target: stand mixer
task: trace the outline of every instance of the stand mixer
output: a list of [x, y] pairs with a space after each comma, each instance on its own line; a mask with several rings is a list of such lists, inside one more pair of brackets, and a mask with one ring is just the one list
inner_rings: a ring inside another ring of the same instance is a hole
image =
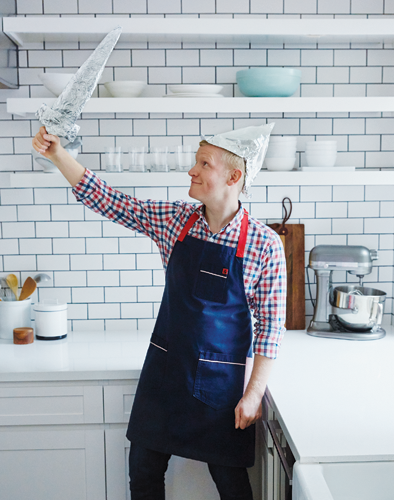
[[[352, 340], [375, 340], [385, 336], [385, 330], [381, 328], [386, 293], [379, 290], [362, 286], [363, 277], [372, 272], [373, 261], [378, 259], [377, 251], [362, 246], [328, 245], [318, 245], [311, 250], [309, 260], [309, 267], [315, 271], [317, 283], [317, 294], [314, 306], [314, 315], [308, 328], [307, 333], [314, 336]], [[332, 287], [332, 271], [346, 271], [350, 274], [355, 275], [359, 278], [359, 285], [351, 285]]]

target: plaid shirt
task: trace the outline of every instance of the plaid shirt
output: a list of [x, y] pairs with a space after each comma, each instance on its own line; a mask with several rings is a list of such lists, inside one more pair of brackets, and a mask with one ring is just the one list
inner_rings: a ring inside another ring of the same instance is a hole
[[[232, 247], [237, 247], [244, 210], [241, 205], [233, 220], [218, 233], [212, 233], [204, 216], [203, 205], [198, 206], [182, 201], [169, 201], [139, 200], [124, 194], [110, 187], [93, 172], [86, 170], [84, 177], [72, 190], [77, 199], [89, 208], [111, 220], [150, 237], [157, 245], [162, 259], [164, 270], [166, 270], [172, 250], [179, 235], [191, 214], [197, 210], [200, 215], [188, 234], [193, 237]], [[276, 358], [283, 334], [286, 315], [286, 266], [283, 247], [279, 235], [259, 221], [249, 216], [248, 231], [243, 263], [244, 286], [248, 305], [256, 321], [254, 325], [254, 353], [271, 358]]]

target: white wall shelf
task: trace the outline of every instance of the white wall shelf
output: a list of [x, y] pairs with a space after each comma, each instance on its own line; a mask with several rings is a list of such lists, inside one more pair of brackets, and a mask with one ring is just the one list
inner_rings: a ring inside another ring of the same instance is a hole
[[98, 42], [113, 28], [120, 25], [123, 31], [119, 42], [167, 42], [172, 41], [237, 43], [250, 42], [266, 44], [289, 43], [293, 44], [338, 43], [394, 43], [394, 19], [251, 19], [196, 18], [186, 18], [182, 16], [178, 18], [127, 17], [105, 16], [95, 18], [82, 16], [69, 17], [43, 16], [32, 16], [30, 17], [11, 17], [3, 18], [3, 31], [17, 44], [22, 47], [27, 43], [48, 42], [68, 42], [72, 41], [91, 42]]
[[[258, 174], [253, 186], [304, 185], [394, 185], [394, 170], [383, 171], [362, 169], [354, 171], [344, 171], [304, 172], [300, 171], [280, 172], [263, 171]], [[190, 183], [190, 178], [186, 172], [144, 173], [135, 173], [125, 172], [118, 174], [109, 174], [104, 171], [97, 174], [110, 185], [116, 187], [188, 187]], [[7, 180], [6, 173], [2, 178], [0, 187], [21, 188], [48, 187], [71, 187], [61, 174], [33, 172], [31, 173], [10, 173]]]
[[[228, 97], [218, 98], [169, 98], [157, 97], [135, 98], [93, 98], [88, 101], [82, 113], [141, 113], [145, 112], [166, 113], [177, 113], [181, 112], [194, 113], [269, 113], [292, 112], [296, 113], [317, 112], [394, 112], [394, 97], [313, 97], [265, 98]], [[30, 113], [35, 113], [42, 103], [47, 103], [50, 107], [55, 102], [56, 98], [7, 98], [7, 112], [23, 116]]]

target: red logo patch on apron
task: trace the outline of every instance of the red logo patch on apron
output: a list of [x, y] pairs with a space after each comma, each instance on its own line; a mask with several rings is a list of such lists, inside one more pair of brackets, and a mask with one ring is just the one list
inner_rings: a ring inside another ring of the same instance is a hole
[[222, 274], [224, 275], [228, 275], [228, 269], [224, 268], [223, 267]]

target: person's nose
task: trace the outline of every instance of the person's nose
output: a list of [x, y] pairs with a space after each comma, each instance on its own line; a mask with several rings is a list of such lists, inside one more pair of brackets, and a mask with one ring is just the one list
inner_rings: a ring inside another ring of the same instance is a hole
[[188, 172], [188, 174], [192, 177], [196, 175], [195, 168], [196, 170], [196, 163]]

